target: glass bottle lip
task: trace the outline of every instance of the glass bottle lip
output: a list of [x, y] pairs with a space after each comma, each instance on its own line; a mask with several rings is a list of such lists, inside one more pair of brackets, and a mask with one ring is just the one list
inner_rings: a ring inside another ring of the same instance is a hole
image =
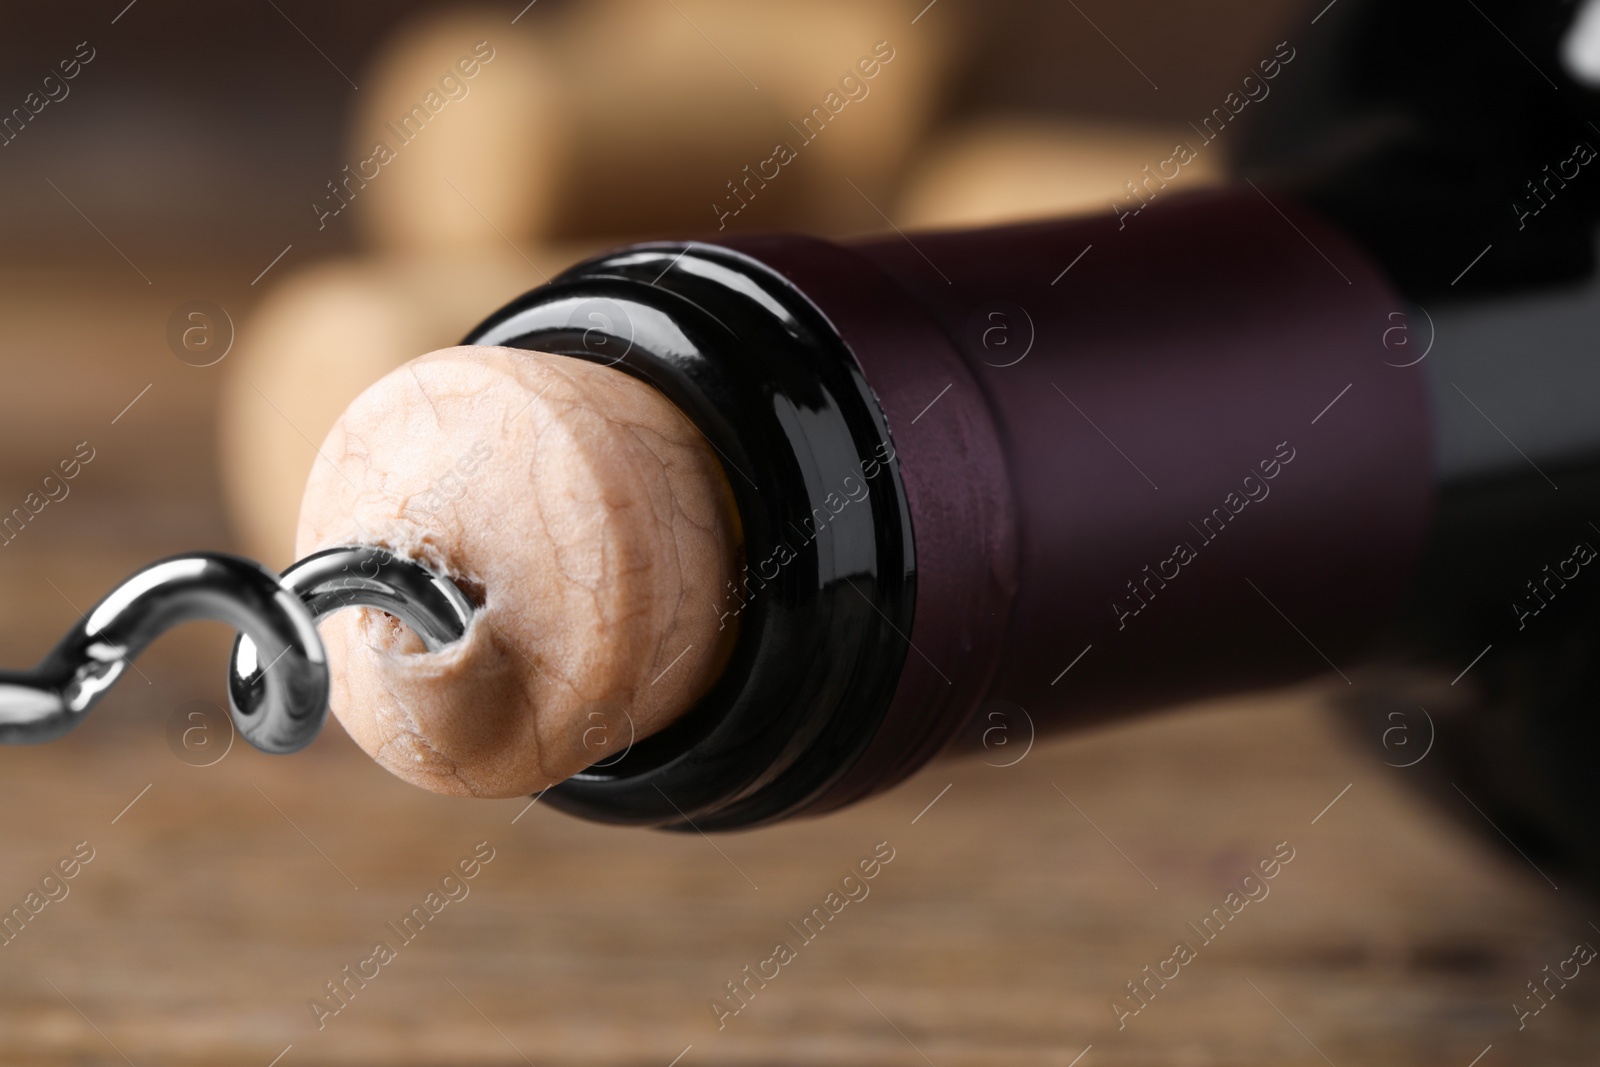
[[557, 808], [592, 820], [683, 829], [736, 829], [784, 819], [814, 805], [868, 749], [892, 700], [906, 654], [916, 599], [916, 565], [909, 507], [887, 422], [850, 349], [819, 310], [787, 280], [755, 259], [727, 248], [694, 242], [636, 245], [586, 261], [510, 303], [472, 331], [463, 343], [538, 350], [612, 365], [658, 388], [705, 435], [723, 464], [743, 531], [741, 578], [712, 597], [725, 624], [739, 626], [733, 654], [713, 690], [673, 725], [543, 794]]

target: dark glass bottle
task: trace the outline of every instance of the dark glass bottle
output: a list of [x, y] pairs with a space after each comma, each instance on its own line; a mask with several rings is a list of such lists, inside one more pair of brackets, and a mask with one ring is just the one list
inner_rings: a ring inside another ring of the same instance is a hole
[[[728, 830], [833, 809], [894, 785], [938, 754], [973, 746], [999, 707], [1043, 734], [1167, 704], [1338, 672], [1352, 721], [1384, 750], [1403, 721], [1414, 773], [1469, 820], [1485, 816], [1540, 867], [1600, 887], [1595, 657], [1600, 615], [1588, 558], [1600, 541], [1600, 428], [1591, 417], [1600, 382], [1586, 343], [1600, 325], [1600, 297], [1585, 285], [1600, 194], [1564, 189], [1551, 225], [1510, 242], [1523, 171], [1563, 145], [1593, 96], [1563, 77], [1562, 110], [1528, 102], [1544, 89], [1508, 50], [1460, 33], [1433, 47], [1434, 0], [1395, 5], [1348, 0], [1324, 28], [1347, 41], [1283, 84], [1240, 158], [1261, 184], [1183, 195], [1145, 177], [1134, 206], [1099, 216], [967, 232], [888, 236], [844, 245], [791, 235], [635, 246], [584, 262], [494, 314], [466, 339], [612, 363], [662, 389], [703, 432], [722, 457], [744, 529], [744, 573], [729, 589], [705, 591], [739, 641], [724, 678], [690, 715], [616, 759], [550, 791], [550, 803], [594, 820]], [[1540, 59], [1552, 59], [1570, 11], [1490, 4], [1538, 38]], [[1491, 156], [1467, 159], [1461, 121], [1512, 108]], [[1532, 392], [1503, 379], [1513, 349], [1539, 357]], [[1513, 294], [1553, 283], [1580, 287], [1565, 296], [1519, 299]], [[1460, 382], [1500, 382], [1477, 399]]]
[[1314, 217], [1246, 190], [1170, 197], [1132, 219], [1110, 216], [841, 246], [799, 236], [640, 246], [585, 262], [498, 312], [467, 339], [604, 360], [655, 384], [701, 428], [723, 459], [743, 521], [745, 574], [732, 590], [706, 591], [741, 635], [726, 677], [696, 711], [610, 766], [556, 788], [553, 804], [613, 821], [732, 828], [835, 807], [887, 787], [969, 736], [978, 709], [990, 699], [1021, 706], [1041, 733], [1218, 692], [1276, 685], [1355, 662], [1393, 613], [1418, 567], [1437, 495], [1427, 380], [1419, 367], [1397, 367], [1384, 337], [1402, 306], [1357, 248]]

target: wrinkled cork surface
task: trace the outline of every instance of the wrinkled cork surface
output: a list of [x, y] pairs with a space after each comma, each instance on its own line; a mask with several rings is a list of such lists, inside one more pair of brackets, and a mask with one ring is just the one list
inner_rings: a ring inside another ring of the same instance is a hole
[[298, 555], [341, 544], [374, 543], [423, 562], [457, 580], [482, 607], [462, 640], [434, 654], [395, 618], [370, 608], [335, 613], [320, 624], [333, 672], [331, 710], [361, 747], [395, 775], [434, 792], [485, 797], [521, 796], [561, 781], [671, 723], [708, 690], [726, 660], [735, 630], [717, 607], [738, 563], [739, 527], [733, 499], [718, 459], [701, 433], [665, 396], [617, 369], [566, 357], [492, 347], [456, 347], [424, 355], [382, 378], [353, 402], [329, 433], [305, 489], [297, 538]]

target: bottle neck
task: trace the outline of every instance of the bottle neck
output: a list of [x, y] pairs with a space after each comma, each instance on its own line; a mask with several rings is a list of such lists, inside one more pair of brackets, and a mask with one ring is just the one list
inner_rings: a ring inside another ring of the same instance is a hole
[[[727, 675], [700, 707], [617, 762], [553, 789], [550, 803], [592, 819], [653, 825], [731, 829], [834, 808], [895, 784], [963, 735], [981, 733], [986, 700], [1021, 709], [1039, 733], [1236, 690], [1284, 684], [1394, 654], [1456, 655], [1454, 640], [1504, 606], [1530, 556], [1571, 536], [1600, 481], [1566, 461], [1586, 450], [1579, 390], [1529, 441], [1573, 487], [1552, 492], [1531, 464], [1504, 474], [1505, 439], [1446, 406], [1500, 401], [1463, 394], [1477, 312], [1435, 311], [1429, 325], [1446, 341], [1421, 357], [1420, 309], [1406, 309], [1359, 249], [1312, 215], [1249, 191], [1174, 195], [1129, 222], [1108, 216], [839, 246], [796, 236], [629, 248], [579, 266], [499, 312], [467, 339], [613, 362], [662, 389], [722, 454], [744, 526], [746, 574], [727, 603], [741, 636]], [[1527, 330], [1544, 310], [1508, 308], [1505, 330]], [[1492, 566], [1472, 558], [1485, 537], [1497, 546]]]
[[904, 486], [887, 424], [849, 351], [817, 309], [778, 275], [746, 256], [713, 245], [636, 246], [579, 265], [499, 311], [470, 335], [465, 343], [531, 349], [611, 364], [656, 386], [703, 432], [721, 458], [740, 516], [743, 570], [728, 589], [691, 591], [718, 604], [723, 623], [739, 630], [730, 661], [711, 692], [667, 729], [548, 791], [551, 805], [594, 820], [701, 830], [748, 827], [812, 809], [874, 740], [900, 677], [917, 601], [918, 576]]

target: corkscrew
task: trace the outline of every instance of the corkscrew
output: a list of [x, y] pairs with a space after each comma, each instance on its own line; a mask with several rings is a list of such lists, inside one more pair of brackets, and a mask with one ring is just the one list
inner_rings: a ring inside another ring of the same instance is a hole
[[475, 613], [474, 605], [453, 582], [417, 562], [381, 548], [361, 545], [327, 549], [302, 559], [278, 576], [251, 560], [218, 553], [193, 553], [155, 562], [129, 577], [95, 606], [32, 671], [0, 671], [0, 744], [50, 742], [75, 728], [146, 647], [167, 630], [187, 621], [206, 619], [227, 623], [240, 631], [232, 652], [229, 676], [229, 710], [238, 731], [258, 750], [279, 754], [297, 751], [317, 736], [328, 711], [329, 671], [316, 623], [323, 616], [348, 607], [374, 607], [397, 617], [415, 632], [431, 652], [460, 639]]

